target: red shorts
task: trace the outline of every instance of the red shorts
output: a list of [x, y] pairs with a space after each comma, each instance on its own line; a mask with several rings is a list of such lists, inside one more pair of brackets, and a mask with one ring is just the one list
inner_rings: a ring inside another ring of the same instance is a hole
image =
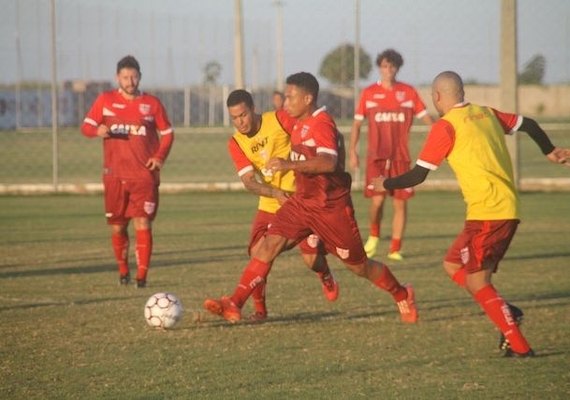
[[274, 234], [282, 236], [297, 244], [312, 234], [317, 235], [323, 243], [325, 250], [339, 258], [345, 263], [353, 265], [363, 264], [366, 260], [366, 256], [354, 214], [353, 206], [349, 196], [341, 199], [333, 206], [308, 208], [305, 204], [307, 202], [294, 195], [277, 211], [275, 220], [268, 230], [268, 234]]
[[369, 198], [377, 195], [386, 194], [400, 200], [406, 200], [414, 196], [414, 189], [412, 188], [390, 190], [388, 191], [376, 191], [366, 188], [371, 184], [373, 179], [379, 176], [389, 177], [393, 177], [401, 175], [410, 170], [410, 163], [406, 161], [374, 160], [367, 163], [366, 172], [366, 181], [364, 187], [365, 188], [364, 193], [365, 197]]
[[145, 217], [152, 221], [155, 217], [158, 209], [158, 202], [159, 196], [158, 185], [153, 182], [145, 181], [127, 181], [112, 177], [105, 176], [103, 179], [104, 189], [105, 208], [107, 223], [113, 225], [117, 224], [122, 225], [128, 223], [130, 219], [137, 217]]
[[[275, 214], [260, 210], [258, 210], [254, 218], [252, 225], [248, 250], [248, 254], [251, 255], [251, 249], [258, 241], [266, 235], [270, 225], [275, 221]], [[322, 243], [316, 235], [312, 234], [298, 244], [301, 252], [304, 254], [319, 254], [326, 255], [326, 251]]]
[[480, 271], [486, 268], [492, 268], [494, 273], [497, 270], [498, 264], [504, 256], [518, 227], [519, 219], [510, 220], [482, 221], [469, 220], [465, 222], [464, 229], [457, 237], [445, 256], [445, 261], [456, 264], [464, 265], [468, 273], [472, 273]]

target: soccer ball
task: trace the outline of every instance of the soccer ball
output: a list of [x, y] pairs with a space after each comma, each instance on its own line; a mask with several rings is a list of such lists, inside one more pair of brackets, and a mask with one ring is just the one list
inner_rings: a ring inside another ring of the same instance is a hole
[[179, 322], [183, 314], [183, 310], [181, 302], [174, 294], [161, 292], [152, 295], [147, 301], [145, 305], [144, 312], [145, 319], [149, 326], [156, 328], [171, 329]]

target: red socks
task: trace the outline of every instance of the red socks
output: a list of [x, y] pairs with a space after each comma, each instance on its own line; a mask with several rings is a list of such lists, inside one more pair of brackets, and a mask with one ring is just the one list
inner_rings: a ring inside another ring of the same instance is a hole
[[370, 227], [369, 236], [378, 237], [380, 236], [380, 225], [378, 224], [370, 224]]
[[151, 258], [153, 242], [152, 234], [151, 230], [147, 229], [140, 230], [136, 230], [136, 247], [137, 269], [137, 281], [141, 280], [145, 282]]
[[390, 249], [390, 253], [397, 252], [399, 252], [401, 248], [401, 243], [402, 239], [400, 239], [392, 238], [391, 241]]
[[243, 272], [239, 283], [231, 297], [232, 302], [238, 307], [241, 308], [247, 299], [252, 293], [256, 287], [262, 284], [264, 285], [271, 266], [271, 264], [261, 261], [253, 257], [247, 265]]
[[127, 234], [113, 233], [111, 237], [112, 241], [112, 245], [114, 252], [119, 271], [121, 277], [127, 276], [129, 274], [128, 259], [129, 238]]
[[372, 282], [378, 287], [384, 290], [389, 292], [393, 297], [396, 302], [399, 302], [406, 299], [408, 294], [406, 288], [401, 285], [393, 275], [387, 266], [381, 263], [381, 276]]
[[503, 300], [491, 284], [479, 290], [473, 297], [479, 304], [491, 320], [503, 334], [509, 342], [513, 351], [520, 353], [525, 353], [529, 351], [530, 347], [520, 330], [516, 325], [508, 304]]

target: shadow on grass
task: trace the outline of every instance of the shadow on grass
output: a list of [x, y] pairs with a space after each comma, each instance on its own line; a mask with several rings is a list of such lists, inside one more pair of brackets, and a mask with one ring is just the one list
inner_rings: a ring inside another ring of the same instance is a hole
[[51, 307], [55, 306], [59, 307], [64, 306], [79, 306], [93, 304], [110, 302], [117, 301], [124, 301], [132, 299], [139, 298], [140, 296], [126, 296], [121, 297], [109, 297], [93, 299], [89, 299], [73, 301], [58, 301], [40, 302], [24, 304], [18, 304], [11, 306], [0, 306], [0, 312], [11, 310], [23, 310], [39, 308], [44, 307]]

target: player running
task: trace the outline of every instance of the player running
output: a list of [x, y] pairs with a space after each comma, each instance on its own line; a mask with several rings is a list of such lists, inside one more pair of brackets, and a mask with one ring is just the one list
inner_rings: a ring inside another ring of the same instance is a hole
[[[289, 157], [291, 146], [289, 133], [296, 122], [282, 109], [261, 114], [256, 113], [252, 96], [249, 92], [240, 89], [232, 92], [227, 99], [228, 112], [236, 131], [228, 142], [228, 150], [241, 181], [247, 190], [259, 196], [258, 209], [252, 225], [248, 250], [250, 256], [254, 256], [262, 243], [269, 227], [273, 221], [277, 210], [284, 204], [295, 189], [293, 172], [273, 172], [265, 168], [267, 161], [274, 157]], [[315, 234], [305, 239], [299, 245], [305, 264], [316, 272], [321, 282], [324, 295], [330, 301], [335, 301], [339, 293], [339, 286], [335, 280], [324, 256], [326, 253]], [[260, 321], [267, 318], [266, 295], [266, 281], [256, 287], [252, 294], [254, 302], [255, 312], [249, 319]]]
[[490, 282], [507, 250], [519, 224], [519, 198], [515, 187], [510, 156], [506, 146], [505, 135], [519, 130], [527, 132], [551, 162], [569, 165], [570, 149], [555, 148], [546, 134], [534, 120], [518, 115], [498, 111], [494, 109], [465, 102], [463, 82], [457, 72], [447, 71], [439, 74], [434, 80], [432, 87], [432, 100], [441, 117], [432, 127], [414, 168], [401, 176], [391, 178], [379, 177], [373, 180], [373, 190], [392, 190], [415, 186], [424, 181], [430, 171], [437, 169], [443, 160], [447, 159], [458, 180], [467, 208], [465, 226], [448, 250], [443, 263], [444, 268], [452, 280], [469, 292], [501, 333], [500, 347], [506, 350], [504, 355], [510, 357], [534, 357], [534, 352], [519, 328], [522, 311], [506, 302]]
[[327, 251], [337, 257], [355, 274], [368, 280], [379, 288], [391, 294], [399, 310], [402, 322], [415, 323], [418, 318], [413, 289], [400, 284], [386, 265], [367, 258], [356, 222], [350, 193], [351, 187], [351, 176], [344, 171], [344, 150], [341, 137], [331, 116], [322, 108], [317, 108], [319, 85], [315, 77], [305, 71], [287, 77], [285, 109], [292, 117], [297, 119], [291, 134], [291, 153], [289, 158], [279, 157], [271, 158], [264, 167], [273, 174], [295, 171], [296, 190], [277, 212], [263, 242], [245, 268], [232, 296], [206, 300], [205, 309], [231, 322], [241, 320], [241, 308], [257, 286], [265, 282], [273, 261], [282, 251], [302, 241], [314, 233], [321, 239]]

